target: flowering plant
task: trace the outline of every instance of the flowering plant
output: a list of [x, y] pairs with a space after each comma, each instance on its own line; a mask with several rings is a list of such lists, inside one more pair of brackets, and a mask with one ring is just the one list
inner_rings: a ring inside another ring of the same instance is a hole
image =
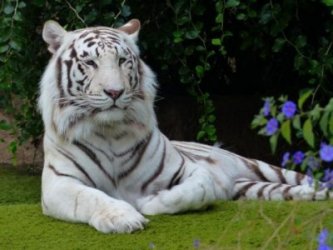
[[312, 89], [302, 90], [298, 99], [297, 103], [285, 96], [280, 97], [277, 100], [272, 97], [264, 99], [264, 104], [258, 115], [257, 114], [252, 122], [252, 128], [258, 129], [258, 134], [269, 137], [272, 152], [275, 153], [279, 141], [284, 141], [290, 145], [291, 150], [282, 154], [281, 166], [293, 169], [297, 167], [316, 179], [320, 179], [325, 182], [325, 186], [329, 188], [333, 188], [333, 171], [328, 170], [333, 164], [333, 99], [332, 97], [324, 107], [314, 103], [314, 92]]
[[318, 241], [319, 245], [318, 246], [318, 250], [333, 250], [333, 247], [332, 236], [327, 229], [323, 229], [320, 233], [318, 237]]

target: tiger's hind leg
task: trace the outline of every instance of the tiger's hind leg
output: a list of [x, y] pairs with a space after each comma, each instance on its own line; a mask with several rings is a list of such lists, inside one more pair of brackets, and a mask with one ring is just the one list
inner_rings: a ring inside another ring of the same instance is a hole
[[233, 190], [233, 199], [241, 199], [256, 200], [260, 199], [267, 200], [321, 200], [332, 199], [332, 193], [328, 189], [324, 189], [316, 191], [314, 188], [308, 185], [293, 185], [281, 183], [275, 183], [260, 181], [254, 181], [246, 178], [242, 178], [235, 181], [235, 184]]

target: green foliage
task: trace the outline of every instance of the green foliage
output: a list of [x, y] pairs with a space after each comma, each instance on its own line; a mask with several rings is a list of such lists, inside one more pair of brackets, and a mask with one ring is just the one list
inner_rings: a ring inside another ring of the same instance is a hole
[[[319, 2], [311, 1], [261, 1], [215, 0], [211, 1], [195, 0], [156, 1], [144, 5], [142, 1], [108, 0], [94, 2], [90, 0], [56, 1], [52, 2], [37, 0], [30, 1], [4, 0], [0, 5], [0, 107], [15, 116], [13, 121], [0, 121], [0, 128], [17, 135], [17, 140], [11, 144], [11, 150], [15, 151], [18, 145], [28, 139], [38, 140], [42, 131], [42, 125], [35, 107], [38, 82], [49, 56], [41, 38], [42, 24], [49, 19], [56, 19], [69, 30], [97, 24], [117, 26], [134, 17], [141, 19], [144, 32], [141, 33], [140, 42], [143, 58], [158, 72], [160, 84], [172, 88], [180, 83], [200, 106], [199, 129], [196, 139], [212, 143], [217, 140], [215, 124], [216, 120], [214, 104], [211, 98], [215, 90], [234, 84], [233, 77], [238, 74], [239, 68], [258, 69], [257, 75], [262, 75], [262, 80], [266, 85], [261, 89], [262, 93], [270, 93], [268, 85], [272, 82], [280, 83], [277, 75], [284, 75], [286, 70], [295, 75], [296, 82], [287, 83], [294, 92], [300, 89], [296, 115], [291, 119], [286, 119], [281, 113], [280, 107], [287, 99], [295, 100], [295, 96], [270, 99], [271, 106], [270, 115], [278, 120], [279, 126], [278, 131], [270, 136], [271, 149], [276, 149], [281, 139], [290, 145], [302, 144], [303, 148], [317, 149], [322, 140], [332, 144], [333, 118], [331, 107], [328, 103], [333, 90], [330, 81], [333, 71], [332, 38], [333, 34], [332, 3], [327, 0]], [[268, 118], [260, 114], [253, 120], [253, 127], [259, 128], [259, 134], [265, 135], [265, 128]], [[312, 13], [318, 14], [316, 21], [310, 18]], [[248, 87], [257, 85], [247, 82]], [[239, 91], [246, 84], [238, 86]]]
[[[267, 4], [267, 8], [263, 9], [266, 15], [261, 15], [261, 22], [265, 23], [271, 29], [270, 34], [274, 40], [273, 46], [271, 48], [274, 53], [280, 54], [284, 51], [289, 51], [293, 66], [297, 76], [303, 83], [303, 88], [300, 89], [298, 99], [293, 93], [293, 97], [283, 96], [279, 98], [265, 98], [265, 105], [254, 119], [252, 123], [252, 127], [258, 130], [259, 134], [269, 137], [272, 151], [274, 152], [279, 143], [283, 142], [289, 146], [291, 152], [304, 152], [304, 156], [299, 163], [294, 155], [288, 158], [285, 153], [285, 158], [281, 163], [294, 169], [298, 164], [303, 171], [307, 170], [317, 178], [324, 177], [321, 173], [323, 168], [332, 166], [332, 162], [329, 158], [329, 150], [325, 153], [323, 149], [323, 143], [329, 147], [333, 144], [333, 105], [331, 81], [333, 70], [332, 65], [333, 61], [332, 44], [331, 38], [333, 34], [332, 9], [332, 5], [331, 1], [322, 1], [324, 5], [317, 3], [315, 7], [322, 8], [325, 17], [322, 21], [323, 23], [316, 28], [322, 33], [315, 38], [304, 29], [293, 27], [294, 11], [310, 11], [306, 8], [312, 4], [300, 6], [290, 1], [284, 1], [284, 4], [275, 4], [271, 3]], [[272, 134], [268, 134], [269, 128], [267, 124], [270, 119], [276, 119], [278, 122], [278, 129]], [[282, 108], [288, 100], [293, 103], [296, 112], [288, 117], [287, 110]], [[288, 31], [294, 30], [293, 34]]]
[[270, 116], [275, 116], [281, 126], [274, 135], [280, 136], [280, 134], [286, 143], [291, 144], [297, 144], [296, 140], [302, 140], [307, 144], [304, 146], [314, 149], [323, 141], [333, 142], [330, 138], [333, 138], [333, 97], [326, 106], [322, 107], [317, 103], [312, 109], [304, 110], [301, 109], [300, 101], [304, 96], [302, 94], [298, 100], [299, 108], [296, 114], [291, 118], [287, 118], [282, 112], [281, 108], [285, 102], [285, 97], [281, 98], [277, 102], [272, 98], [270, 98], [270, 115], [264, 115], [264, 109], [262, 109], [252, 122], [252, 128], [260, 128], [260, 134], [265, 136], [267, 135], [265, 127]]
[[[323, 144], [333, 145], [333, 97], [324, 107], [317, 104], [309, 105], [308, 109], [303, 109], [303, 104], [311, 95], [313, 98], [313, 92], [309, 90], [301, 91], [298, 101], [298, 106], [295, 114], [291, 117], [287, 118], [282, 106], [287, 102], [285, 97], [279, 98], [278, 102], [272, 98], [268, 99], [270, 113], [265, 112], [265, 108], [261, 109], [260, 113], [256, 116], [252, 123], [252, 128], [259, 128], [259, 133], [269, 137], [272, 151], [275, 152], [280, 137], [288, 144], [291, 150], [295, 152], [293, 157], [288, 157], [282, 160], [282, 166], [287, 166], [293, 169], [299, 165], [300, 169], [304, 171], [307, 170], [308, 174], [312, 175], [317, 180], [324, 178], [327, 174], [326, 181], [331, 182], [330, 172], [326, 172], [323, 176], [323, 168], [331, 166], [333, 159], [329, 159], [333, 152], [324, 152]], [[281, 125], [273, 135], [267, 135], [267, 123], [271, 116], [274, 116]], [[304, 152], [303, 158], [298, 162], [295, 158], [296, 152]], [[285, 155], [290, 154], [288, 151]]]
[[26, 67], [22, 67], [22, 63], [31, 64], [29, 53], [23, 48], [30, 47], [33, 51], [34, 45], [30, 43], [31, 36], [27, 30], [29, 24], [26, 22], [26, 18], [22, 13], [27, 9], [25, 2], [17, 1], [2, 1], [0, 8], [0, 82], [0, 106], [5, 108], [7, 112], [14, 114], [15, 121], [12, 123], [5, 121], [1, 121], [0, 128], [14, 134], [18, 134], [17, 131], [22, 128], [29, 133], [19, 133], [18, 141], [13, 141], [10, 145], [10, 149], [14, 154], [17, 147], [17, 143], [24, 141], [30, 136], [36, 136], [40, 133], [41, 123], [34, 120], [37, 115], [32, 103], [36, 96], [36, 88], [24, 88], [24, 86], [31, 85], [35, 85], [39, 81], [33, 82], [26, 81], [35, 73]]

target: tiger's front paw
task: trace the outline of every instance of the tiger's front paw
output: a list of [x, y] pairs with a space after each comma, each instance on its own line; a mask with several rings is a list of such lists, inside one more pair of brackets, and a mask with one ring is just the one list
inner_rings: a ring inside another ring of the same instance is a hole
[[137, 230], [141, 230], [145, 227], [143, 226], [148, 223], [147, 219], [127, 203], [120, 203], [115, 206], [105, 207], [100, 209], [93, 214], [89, 222], [89, 225], [93, 226], [99, 231], [106, 233], [130, 233]]

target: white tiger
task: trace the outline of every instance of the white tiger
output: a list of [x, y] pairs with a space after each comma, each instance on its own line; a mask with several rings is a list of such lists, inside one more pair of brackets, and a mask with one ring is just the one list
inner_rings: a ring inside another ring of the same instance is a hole
[[136, 44], [140, 27], [139, 20], [132, 20], [119, 28], [95, 27], [66, 32], [57, 22], [49, 21], [44, 24], [43, 37], [53, 55], [41, 79], [39, 104], [45, 127], [44, 146], [45, 158], [42, 179], [42, 206], [44, 214], [68, 221], [87, 223], [102, 232], [131, 232], [143, 228], [148, 221], [143, 215], [172, 214], [188, 210], [202, 209], [216, 200], [225, 200], [241, 198], [275, 200], [300, 199], [308, 200], [329, 198], [330, 194], [327, 190], [316, 191], [308, 185], [307, 177], [295, 172], [278, 168], [257, 160], [248, 159], [218, 148], [190, 142], [169, 141], [158, 128], [153, 107], [156, 84], [155, 77], [150, 68], [139, 58], [139, 50]]

